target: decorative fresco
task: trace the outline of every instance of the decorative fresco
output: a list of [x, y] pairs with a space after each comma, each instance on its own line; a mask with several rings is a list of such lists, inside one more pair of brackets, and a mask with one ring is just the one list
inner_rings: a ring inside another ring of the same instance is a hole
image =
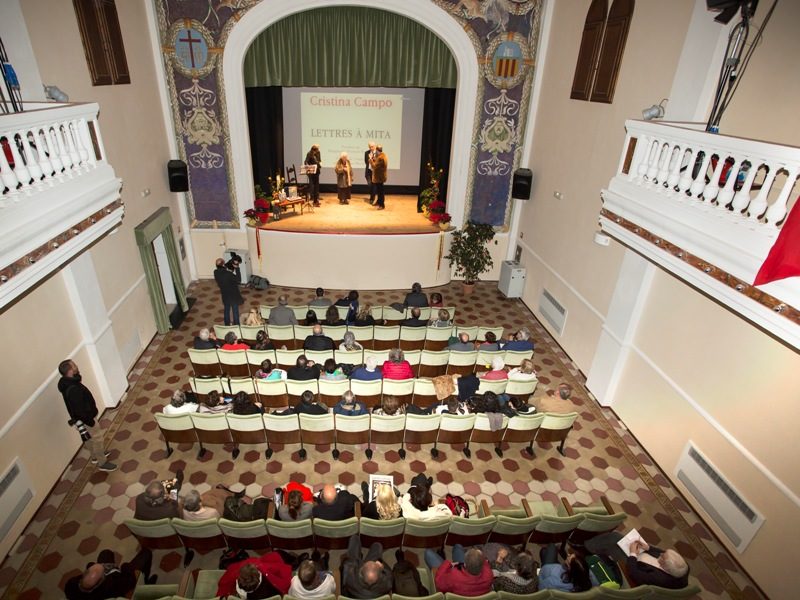
[[[231, 29], [246, 11], [263, 0], [156, 0], [162, 46], [174, 120], [182, 159], [188, 164], [191, 186], [188, 196], [188, 210], [194, 228], [239, 227], [239, 218], [229, 162], [228, 124], [224, 110], [225, 100], [220, 66], [224, 43]], [[482, 73], [479, 83], [477, 108], [474, 118], [466, 212], [469, 219], [502, 227], [507, 226], [511, 207], [510, 197], [513, 172], [520, 160], [532, 85], [540, 25], [541, 0], [431, 0], [461, 24], [472, 41]]]

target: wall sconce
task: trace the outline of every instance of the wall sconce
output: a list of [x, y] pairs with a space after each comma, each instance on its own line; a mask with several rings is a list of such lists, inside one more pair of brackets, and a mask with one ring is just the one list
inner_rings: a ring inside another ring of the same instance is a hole
[[668, 102], [668, 98], [664, 98], [659, 104], [655, 104], [647, 108], [642, 110], [642, 115], [643, 119], [648, 121], [650, 120], [663, 118], [665, 114], [665, 109], [664, 104]]

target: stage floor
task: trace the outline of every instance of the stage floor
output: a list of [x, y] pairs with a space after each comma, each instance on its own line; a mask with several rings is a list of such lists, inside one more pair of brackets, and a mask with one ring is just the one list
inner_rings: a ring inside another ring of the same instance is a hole
[[261, 226], [261, 229], [276, 231], [342, 234], [392, 234], [431, 233], [439, 230], [423, 214], [416, 211], [417, 195], [387, 195], [385, 200], [386, 208], [381, 210], [369, 205], [365, 195], [353, 195], [349, 205], [340, 205], [336, 194], [321, 194], [320, 200], [321, 206], [315, 208], [313, 213], [307, 212], [301, 215], [298, 208], [296, 215], [291, 209], [285, 213], [281, 219]]

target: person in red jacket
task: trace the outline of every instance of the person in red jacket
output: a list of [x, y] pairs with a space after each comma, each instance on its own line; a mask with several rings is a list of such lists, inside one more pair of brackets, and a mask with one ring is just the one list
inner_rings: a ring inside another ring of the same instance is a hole
[[276, 595], [282, 595], [287, 594], [290, 584], [292, 575], [291, 567], [285, 563], [277, 552], [270, 552], [262, 556], [245, 560], [230, 565], [220, 579], [218, 585], [217, 596], [222, 597], [232, 596], [252, 600], [261, 600]]
[[451, 592], [459, 595], [472, 597], [486, 594], [492, 590], [493, 574], [491, 567], [480, 549], [473, 547], [465, 552], [463, 546], [455, 544], [452, 551], [452, 561], [444, 560], [441, 556], [431, 549], [426, 549], [425, 560], [430, 569], [436, 568], [435, 582], [436, 590], [443, 593]]
[[404, 355], [401, 349], [397, 348], [389, 351], [388, 360], [384, 362], [382, 370], [384, 379], [390, 379], [397, 380], [410, 379], [414, 378], [413, 371], [409, 362], [404, 359]]

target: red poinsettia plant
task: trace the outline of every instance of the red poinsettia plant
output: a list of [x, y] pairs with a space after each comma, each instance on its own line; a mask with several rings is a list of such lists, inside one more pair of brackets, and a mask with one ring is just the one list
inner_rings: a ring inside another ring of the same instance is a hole
[[451, 222], [451, 216], [446, 211], [446, 203], [437, 199], [429, 205], [429, 218], [433, 224], [445, 224]]

